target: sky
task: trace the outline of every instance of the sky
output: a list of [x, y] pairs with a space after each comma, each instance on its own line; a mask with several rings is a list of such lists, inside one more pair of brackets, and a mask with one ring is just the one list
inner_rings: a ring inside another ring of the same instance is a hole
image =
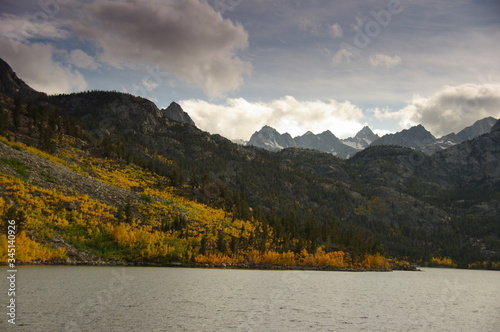
[[0, 55], [24, 81], [37, 90], [52, 94], [98, 89], [121, 91], [151, 99], [160, 108], [166, 107], [173, 101], [179, 103], [200, 129], [232, 139], [247, 139], [266, 124], [296, 137], [310, 131], [317, 133], [329, 130], [340, 138], [353, 136], [366, 125], [379, 134], [394, 132], [422, 123], [436, 137], [460, 130], [487, 116], [500, 117], [500, 0], [142, 0], [117, 1], [113, 0], [1, 0], [0, 5]]

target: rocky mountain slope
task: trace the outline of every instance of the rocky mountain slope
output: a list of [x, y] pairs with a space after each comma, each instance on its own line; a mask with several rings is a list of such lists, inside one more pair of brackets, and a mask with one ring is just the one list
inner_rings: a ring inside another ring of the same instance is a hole
[[285, 148], [293, 147], [297, 147], [297, 144], [291, 136], [290, 134], [286, 133], [282, 135], [277, 131], [273, 128], [269, 126], [265, 126], [259, 131], [254, 133], [250, 139], [247, 143], [247, 145], [252, 146], [263, 148], [270, 151], [277, 151], [281, 150]]
[[362, 150], [369, 146], [376, 140], [380, 137], [372, 132], [374, 131], [372, 131], [368, 126], [364, 126], [362, 130], [357, 133], [354, 137], [350, 137], [346, 139], [343, 139], [342, 142], [347, 145], [352, 147], [357, 150]]

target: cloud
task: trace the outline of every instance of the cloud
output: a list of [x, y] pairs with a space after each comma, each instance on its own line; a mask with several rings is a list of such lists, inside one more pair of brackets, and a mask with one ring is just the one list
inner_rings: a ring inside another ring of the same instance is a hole
[[429, 97], [424, 97], [417, 95], [414, 96], [409, 104], [397, 112], [392, 112], [386, 109], [374, 112], [375, 117], [382, 119], [399, 119], [402, 127], [407, 127], [418, 124], [422, 124], [437, 137], [453, 132], [456, 133], [466, 127], [471, 125], [476, 121], [489, 116], [500, 118], [500, 84], [466, 84], [457, 86], [446, 86], [440, 91]]
[[[64, 39], [68, 37], [68, 31], [62, 28], [60, 22], [53, 20], [44, 20], [34, 15], [22, 17], [10, 14], [2, 14], [0, 17], [0, 30], [2, 36], [24, 42], [34, 38]], [[38, 12], [34, 14], [40, 13]]]
[[0, 38], [0, 56], [9, 63], [18, 76], [34, 89], [51, 94], [85, 90], [87, 88], [87, 84], [82, 74], [78, 71], [65, 66], [58, 62], [54, 61], [53, 56], [55, 52], [54, 48], [50, 45], [42, 43], [24, 44], [10, 39]]
[[396, 66], [400, 64], [401, 63], [401, 59], [402, 58], [397, 55], [393, 57], [387, 55], [381, 54], [375, 54], [370, 57], [370, 63], [372, 67], [382, 67], [391, 68]]
[[351, 63], [351, 61], [360, 57], [360, 50], [349, 45], [345, 43], [341, 43], [340, 47], [341, 47], [339, 51], [336, 52], [332, 59], [333, 63], [335, 64], [339, 64], [344, 62], [344, 60], [347, 64]]
[[334, 38], [342, 38], [343, 36], [343, 30], [340, 24], [336, 23], [329, 27], [329, 34]]
[[318, 133], [329, 130], [339, 137], [345, 137], [352, 136], [365, 125], [359, 121], [363, 118], [361, 109], [347, 101], [341, 102], [333, 100], [325, 101], [300, 101], [291, 96], [287, 96], [268, 102], [250, 102], [242, 98], [228, 98], [224, 104], [212, 104], [205, 101], [192, 99], [179, 102], [183, 109], [190, 114], [196, 124], [202, 129], [232, 139], [249, 139], [251, 135], [265, 125], [270, 125], [282, 133], [288, 132], [293, 136], [301, 135], [308, 130]]
[[248, 34], [242, 26], [222, 17], [206, 1], [200, 0], [170, 1], [147, 1], [132, 0], [125, 2], [104, 0], [93, 2], [85, 8], [81, 20], [75, 23], [74, 28], [79, 35], [94, 42], [100, 49], [100, 60], [108, 64], [116, 67], [133, 65], [139, 63], [157, 64], [164, 70], [174, 74], [182, 80], [200, 88], [211, 97], [221, 96], [240, 87], [244, 76], [250, 74], [252, 67], [250, 63], [239, 58], [236, 53], [248, 47]]
[[75, 49], [77, 50], [72, 50], [68, 55], [68, 59], [69, 63], [70, 63], [76, 67], [81, 69], [96, 70], [99, 66], [99, 64], [94, 60], [95, 59], [83, 51], [79, 49]]

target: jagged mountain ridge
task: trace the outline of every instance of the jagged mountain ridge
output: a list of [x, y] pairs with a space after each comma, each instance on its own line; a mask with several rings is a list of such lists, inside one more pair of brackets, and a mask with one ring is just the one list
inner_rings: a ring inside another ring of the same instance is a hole
[[373, 132], [368, 126], [364, 126], [354, 137], [350, 137], [342, 140], [343, 143], [352, 147], [356, 149], [357, 150], [361, 150], [367, 147], [373, 143], [373, 142], [379, 138], [379, 136], [373, 133]]
[[352, 157], [356, 153], [370, 146], [385, 145], [395, 145], [420, 150], [429, 155], [434, 153], [479, 136], [489, 132], [497, 120], [491, 116], [477, 121], [472, 125], [461, 130], [458, 134], [452, 133], [439, 138], [435, 137], [421, 125], [418, 125], [393, 134], [388, 134], [381, 137], [377, 136], [367, 125], [353, 137], [345, 139], [338, 139], [329, 130], [317, 135], [309, 132], [303, 135], [293, 138], [287, 133], [282, 135], [273, 128], [266, 126], [253, 134], [251, 138], [246, 144], [266, 149], [270, 151], [278, 151], [285, 148], [295, 147], [318, 150], [319, 151], [330, 153], [344, 159]]
[[450, 147], [463, 142], [480, 136], [489, 132], [498, 120], [492, 117], [488, 117], [477, 121], [472, 125], [467, 127], [462, 130], [457, 134], [453, 133], [446, 135], [427, 145], [418, 148], [428, 154], [432, 154], [436, 152], [444, 150]]
[[276, 152], [286, 148], [298, 148], [311, 149], [332, 154], [343, 159], [348, 158], [356, 153], [362, 147], [367, 147], [375, 135], [367, 126], [360, 131], [356, 137], [343, 140], [339, 139], [330, 131], [325, 131], [319, 134], [315, 134], [309, 131], [302, 135], [294, 138], [288, 133], [281, 134], [275, 129], [266, 125], [260, 130], [254, 133], [246, 145], [259, 147], [267, 150]]
[[393, 134], [387, 134], [371, 143], [372, 146], [383, 145], [395, 145], [415, 149], [433, 142], [437, 139], [421, 125], [417, 125], [408, 129], [403, 130], [400, 132]]
[[[495, 173], [491, 171], [499, 152], [490, 146], [498, 143], [498, 137], [491, 134], [484, 135], [491, 141], [484, 143], [474, 138], [474, 149], [465, 143], [455, 146], [457, 158], [428, 156], [408, 148], [381, 146], [368, 147], [348, 161], [318, 151], [290, 148], [274, 153], [248, 146], [238, 146], [218, 135], [211, 135], [192, 126], [168, 119], [154, 104], [145, 99], [124, 94], [108, 92], [93, 92], [50, 97], [45, 100], [43, 105], [75, 120], [83, 134], [81, 138], [89, 140], [97, 153], [104, 153], [104, 148], [111, 147], [110, 160], [118, 164], [125, 161], [116, 157], [113, 148], [125, 149], [133, 156], [132, 161], [145, 160], [152, 164], [155, 155], [161, 155], [175, 163], [160, 171], [169, 176], [180, 173], [181, 182], [197, 200], [216, 205], [229, 192], [237, 190], [248, 200], [248, 207], [242, 211], [249, 215], [249, 206], [255, 214], [270, 213], [269, 223], [281, 232], [303, 233], [313, 242], [323, 243], [331, 249], [345, 244], [338, 239], [343, 229], [356, 235], [350, 239], [372, 237], [392, 254], [417, 258], [421, 255], [464, 255], [454, 252], [453, 246], [475, 255], [486, 255], [477, 244], [485, 241], [480, 232], [497, 220], [500, 208], [496, 195], [483, 192], [484, 198], [478, 199], [477, 195], [463, 196], [462, 190], [476, 193], [478, 188], [498, 186]], [[460, 161], [482, 153], [483, 149], [490, 154], [488, 158], [475, 158], [472, 163], [480, 165], [472, 170], [478, 174], [470, 177], [470, 166]], [[22, 140], [24, 134], [39, 139], [36, 125], [32, 131], [22, 127], [16, 129], [17, 139]], [[474, 223], [478, 228], [478, 233], [456, 234], [463, 223]], [[3, 112], [7, 114], [9, 126], [12, 127], [12, 104], [6, 99]], [[489, 250], [500, 251], [494, 239], [484, 245]], [[336, 232], [320, 232], [323, 227], [336, 226]], [[456, 240], [451, 247], [444, 242], [443, 238]], [[12, 136], [14, 131], [7, 128], [7, 135]], [[21, 116], [29, 117], [26, 108]], [[21, 125], [30, 123], [22, 118]], [[324, 137], [335, 137], [331, 132]], [[457, 177], [451, 173], [465, 174]]]
[[297, 147], [297, 144], [289, 133], [281, 134], [275, 129], [271, 127], [266, 125], [259, 131], [253, 134], [249, 141], [245, 145], [260, 147], [270, 151], [278, 151], [285, 148], [293, 147]]

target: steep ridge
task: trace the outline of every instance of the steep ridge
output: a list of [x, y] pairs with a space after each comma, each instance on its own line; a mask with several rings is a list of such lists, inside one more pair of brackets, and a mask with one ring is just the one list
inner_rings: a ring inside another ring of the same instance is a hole
[[178, 122], [188, 124], [194, 126], [196, 126], [194, 122], [191, 118], [188, 113], [184, 112], [180, 105], [174, 102], [173, 102], [165, 109], [161, 110], [165, 117]]
[[367, 126], [363, 127], [354, 137], [350, 137], [342, 140], [343, 143], [356, 149], [357, 150], [362, 150], [369, 146], [370, 144], [379, 138], [379, 136], [373, 133], [373, 131]]
[[282, 149], [291, 147], [295, 147], [298, 145], [296, 143], [288, 133], [281, 134], [273, 128], [269, 126], [265, 126], [259, 131], [254, 133], [246, 145], [259, 147], [271, 151], [278, 151]]
[[0, 58], [0, 93], [11, 98], [14, 98], [18, 96], [22, 96], [25, 98], [35, 99], [36, 98], [45, 96], [45, 94], [36, 91], [30, 87], [22, 80], [16, 75], [12, 69], [4, 60]]
[[394, 145], [416, 149], [420, 148], [428, 144], [432, 143], [436, 140], [434, 136], [429, 132], [421, 125], [417, 125], [409, 129], [402, 130], [402, 131], [395, 134], [388, 134], [376, 140], [371, 144], [372, 146], [383, 145]]
[[439, 152], [434, 155], [434, 159], [444, 167], [449, 170], [458, 184], [462, 185], [474, 183], [489, 186], [499, 186], [500, 182], [500, 134], [497, 123], [490, 133], [478, 137], [461, 143]]
[[476, 121], [472, 126], [467, 127], [462, 130], [457, 134], [451, 133], [442, 137], [438, 139], [434, 142], [426, 145], [419, 149], [428, 154], [432, 154], [438, 151], [444, 150], [452, 146], [460, 143], [480, 136], [489, 132], [497, 121], [494, 117], [488, 117], [481, 120]]

